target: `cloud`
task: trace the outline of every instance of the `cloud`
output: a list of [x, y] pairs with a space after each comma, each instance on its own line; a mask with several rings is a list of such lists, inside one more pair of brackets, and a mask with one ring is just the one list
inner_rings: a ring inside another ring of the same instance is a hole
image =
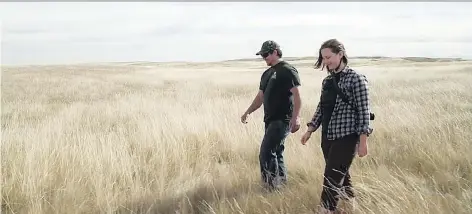
[[[472, 4], [459, 4], [445, 3], [441, 4], [413, 3], [319, 3], [315, 2], [297, 3], [284, 2], [248, 3], [166, 3], [158, 2], [124, 3], [49, 3], [1, 3], [0, 12], [2, 20], [2, 62], [7, 63], [48, 63], [53, 62], [143, 60], [165, 61], [170, 60], [187, 60], [200, 61], [229, 59], [243, 57], [252, 57], [263, 41], [267, 39], [273, 39], [279, 42], [287, 55], [313, 55], [322, 41], [331, 38], [337, 38], [353, 49], [352, 53], [388, 55], [402, 50], [406, 53], [423, 53], [423, 50], [414, 50], [412, 43], [422, 43], [444, 49], [451, 43], [457, 44], [467, 42], [472, 36], [472, 31], [470, 23], [472, 15], [467, 10]], [[466, 49], [461, 52], [456, 54], [465, 54]], [[406, 44], [411, 48], [401, 47]]]

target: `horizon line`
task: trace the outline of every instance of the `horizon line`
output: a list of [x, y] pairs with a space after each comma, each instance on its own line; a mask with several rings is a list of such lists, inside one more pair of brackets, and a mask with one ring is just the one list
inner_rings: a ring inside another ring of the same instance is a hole
[[[209, 61], [181, 61], [177, 60], [173, 61], [149, 61], [145, 60], [123, 61], [85, 61], [81, 62], [59, 63], [35, 63], [29, 64], [25, 63], [13, 64], [3, 64], [0, 60], [0, 66], [16, 67], [27, 66], [41, 66], [64, 65], [76, 65], [87, 64], [126, 63], [189, 63], [194, 64], [217, 63], [231, 62], [258, 61], [263, 59], [256, 57], [252, 58], [236, 58], [223, 60]], [[360, 55], [358, 56], [351, 56], [347, 58], [352, 59], [402, 59], [406, 60], [411, 59], [449, 60], [464, 61], [468, 61], [472, 60], [472, 58], [462, 57], [442, 57], [420, 56], [397, 56], [367, 55]], [[292, 60], [309, 59], [315, 59], [319, 56], [289, 56], [285, 57], [280, 58], [288, 61]]]

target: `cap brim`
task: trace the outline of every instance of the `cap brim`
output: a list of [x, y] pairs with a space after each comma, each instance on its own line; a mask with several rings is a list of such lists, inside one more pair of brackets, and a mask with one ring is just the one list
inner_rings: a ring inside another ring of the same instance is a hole
[[261, 51], [260, 51], [255, 54], [257, 55], [261, 55]]

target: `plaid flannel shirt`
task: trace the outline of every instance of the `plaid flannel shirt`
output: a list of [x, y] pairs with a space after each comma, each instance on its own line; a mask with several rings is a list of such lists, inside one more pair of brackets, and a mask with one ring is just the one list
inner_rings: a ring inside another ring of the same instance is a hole
[[[337, 139], [353, 133], [370, 135], [374, 130], [370, 127], [370, 118], [369, 99], [368, 82], [365, 76], [346, 66], [342, 72], [341, 70], [340, 78], [338, 85], [340, 89], [347, 97], [350, 103], [359, 110], [354, 109], [347, 103], [342, 100], [341, 96], [337, 96], [335, 105], [328, 128], [327, 138], [331, 140]], [[321, 104], [319, 101], [312, 120], [306, 125], [314, 127], [314, 132], [321, 126], [322, 118]], [[332, 81], [331, 76], [327, 76], [322, 82], [323, 87], [327, 81]]]

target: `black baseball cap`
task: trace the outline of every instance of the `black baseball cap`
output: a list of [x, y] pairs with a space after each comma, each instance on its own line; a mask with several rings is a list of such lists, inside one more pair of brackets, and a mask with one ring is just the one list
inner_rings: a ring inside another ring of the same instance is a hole
[[261, 55], [265, 53], [271, 52], [275, 50], [280, 49], [280, 48], [279, 44], [272, 40], [266, 40], [262, 45], [260, 51], [257, 52], [256, 55]]

